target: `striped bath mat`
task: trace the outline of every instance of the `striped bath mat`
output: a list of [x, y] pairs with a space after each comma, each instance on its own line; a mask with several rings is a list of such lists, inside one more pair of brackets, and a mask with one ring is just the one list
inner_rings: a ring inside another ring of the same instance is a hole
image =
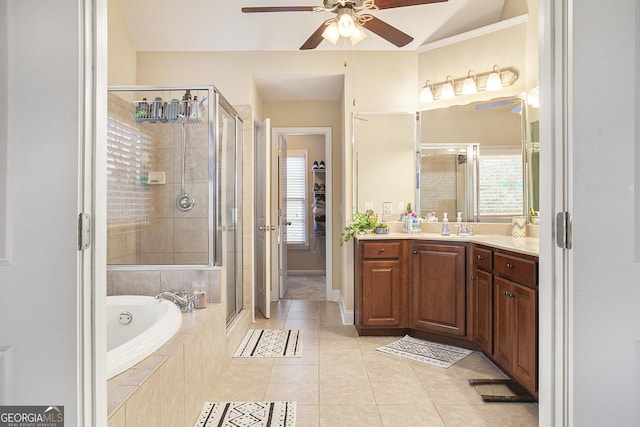
[[399, 356], [445, 368], [449, 367], [473, 352], [467, 349], [417, 339], [407, 335], [399, 340], [379, 348], [377, 350], [386, 353]]
[[296, 416], [296, 402], [206, 402], [200, 415], [195, 423], [194, 427], [235, 427], [239, 426], [262, 427], [294, 427]]
[[233, 357], [300, 357], [302, 348], [303, 336], [303, 331], [299, 329], [250, 329], [245, 336], [242, 342]]

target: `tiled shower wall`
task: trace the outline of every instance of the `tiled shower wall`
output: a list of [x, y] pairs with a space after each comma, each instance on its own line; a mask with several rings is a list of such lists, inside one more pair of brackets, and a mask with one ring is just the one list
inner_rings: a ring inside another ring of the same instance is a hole
[[[184, 125], [163, 123], [136, 123], [133, 119], [135, 108], [131, 103], [110, 92], [108, 100], [110, 118], [117, 120], [131, 127], [141, 129], [150, 136], [153, 142], [148, 162], [148, 170], [152, 172], [165, 172], [166, 184], [148, 185], [149, 199], [149, 223], [108, 225], [108, 264], [149, 264], [176, 265], [208, 264], [209, 236], [208, 230], [209, 188], [208, 184], [209, 170], [208, 127], [206, 123]], [[186, 148], [184, 175], [185, 191], [195, 199], [195, 204], [192, 210], [184, 213], [177, 208], [176, 201], [182, 190], [182, 131], [185, 132]]]

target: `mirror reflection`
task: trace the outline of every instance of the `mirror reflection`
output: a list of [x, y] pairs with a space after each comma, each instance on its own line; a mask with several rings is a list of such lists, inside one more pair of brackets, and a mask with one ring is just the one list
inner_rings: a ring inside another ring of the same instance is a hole
[[526, 120], [526, 107], [520, 96], [513, 96], [439, 109], [422, 111], [420, 117], [420, 186], [417, 203], [422, 216], [428, 217], [433, 211], [440, 222], [446, 211], [450, 220], [457, 217], [458, 212], [462, 212], [463, 221], [498, 222], [510, 222], [512, 216], [523, 215], [527, 207], [524, 195], [525, 187], [524, 124]]

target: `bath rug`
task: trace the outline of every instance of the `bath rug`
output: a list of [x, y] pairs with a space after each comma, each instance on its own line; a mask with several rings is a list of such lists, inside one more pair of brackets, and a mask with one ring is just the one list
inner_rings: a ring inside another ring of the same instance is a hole
[[195, 427], [244, 427], [248, 426], [253, 427], [294, 427], [296, 418], [296, 402], [205, 402], [203, 409], [194, 426]]
[[399, 356], [445, 368], [449, 367], [473, 352], [470, 350], [461, 348], [417, 339], [407, 335], [399, 340], [376, 349], [386, 353]]
[[303, 331], [299, 329], [250, 329], [245, 336], [242, 342], [233, 357], [300, 357], [302, 348], [303, 336]]

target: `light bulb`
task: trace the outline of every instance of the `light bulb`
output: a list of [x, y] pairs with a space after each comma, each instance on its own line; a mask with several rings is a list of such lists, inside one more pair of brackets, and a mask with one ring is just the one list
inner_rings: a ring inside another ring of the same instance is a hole
[[422, 89], [419, 96], [419, 102], [422, 103], [428, 103], [433, 102], [434, 98], [433, 97], [433, 92], [431, 88], [429, 87], [429, 83], [428, 81]]
[[338, 30], [338, 26], [336, 22], [332, 22], [322, 33], [322, 37], [328, 41], [334, 44], [336, 44], [339, 39], [340, 35]]
[[354, 45], [358, 43], [367, 37], [367, 35], [362, 26], [354, 22], [354, 26], [353, 31], [350, 37], [351, 43]]
[[455, 97], [454, 83], [453, 79], [449, 76], [448, 75], [446, 82], [442, 86], [440, 98], [443, 99], [451, 99]]
[[467, 95], [469, 95], [477, 93], [477, 88], [475, 78], [475, 74], [474, 72], [470, 70], [467, 77], [464, 81], [462, 90], [462, 94]]
[[501, 74], [499, 67], [495, 65], [492, 72], [489, 75], [487, 79], [486, 88], [487, 91], [494, 91], [502, 89], [502, 83], [500, 74]]
[[341, 36], [346, 37], [350, 37], [354, 30], [355, 24], [353, 18], [348, 14], [344, 13], [339, 17], [338, 24], [338, 31]]

